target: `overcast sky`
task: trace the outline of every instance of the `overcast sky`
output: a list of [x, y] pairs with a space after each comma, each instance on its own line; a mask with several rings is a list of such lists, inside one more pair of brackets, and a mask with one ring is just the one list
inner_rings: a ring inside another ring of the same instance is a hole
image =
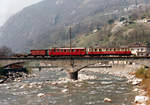
[[9, 17], [23, 9], [23, 8], [38, 2], [43, 1], [41, 0], [0, 0], [0, 26], [4, 24]]

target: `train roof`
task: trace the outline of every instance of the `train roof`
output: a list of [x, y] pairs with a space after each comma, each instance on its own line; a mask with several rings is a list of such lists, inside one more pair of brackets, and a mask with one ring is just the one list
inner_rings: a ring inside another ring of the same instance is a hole
[[[65, 48], [66, 47], [62, 48], [57, 47], [59, 48], [56, 47], [54, 48], [48, 48], [51, 49], [71, 49], [67, 47]], [[70, 48], [73, 49], [86, 49], [83, 47], [72, 47], [74, 48]]]
[[117, 47], [119, 48], [115, 47], [114, 48], [102, 47], [90, 47], [88, 48], [99, 49], [130, 49], [127, 47]]
[[49, 50], [47, 49], [32, 49], [29, 51], [36, 51], [45, 50]]

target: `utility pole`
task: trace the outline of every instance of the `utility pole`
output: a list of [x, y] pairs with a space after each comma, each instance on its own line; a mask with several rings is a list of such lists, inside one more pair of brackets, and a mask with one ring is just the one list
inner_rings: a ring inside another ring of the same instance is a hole
[[138, 4], [137, 0], [135, 0], [135, 1], [136, 9]]
[[71, 25], [69, 29], [69, 33], [70, 45], [70, 64], [73, 68], [74, 65], [74, 61], [73, 61], [71, 53], [72, 53], [72, 39], [71, 41], [72, 37], [72, 30]]
[[[71, 38], [72, 34], [72, 30], [71, 26], [69, 30], [69, 34], [70, 46], [70, 54], [71, 52], [72, 45]], [[70, 55], [71, 57], [71, 54]]]

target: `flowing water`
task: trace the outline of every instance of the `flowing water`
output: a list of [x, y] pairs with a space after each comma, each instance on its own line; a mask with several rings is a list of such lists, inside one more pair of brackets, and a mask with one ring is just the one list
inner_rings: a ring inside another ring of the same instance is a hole
[[[4, 84], [0, 84], [0, 105], [132, 105], [134, 94], [132, 91], [132, 86], [126, 82], [127, 80], [126, 78], [122, 78], [110, 75], [107, 75], [90, 72], [80, 72], [78, 73], [83, 74], [80, 78], [84, 78], [84, 74], [86, 77], [94, 77], [93, 79], [74, 82], [64, 82], [62, 83], [60, 78], [64, 78], [66, 77], [66, 73], [62, 71], [56, 69], [54, 70], [44, 70], [40, 71], [36, 70], [34, 71], [35, 77], [27, 78], [20, 82], [16, 82]], [[109, 103], [104, 102], [104, 98], [108, 98], [112, 99], [112, 103], [107, 102]]]

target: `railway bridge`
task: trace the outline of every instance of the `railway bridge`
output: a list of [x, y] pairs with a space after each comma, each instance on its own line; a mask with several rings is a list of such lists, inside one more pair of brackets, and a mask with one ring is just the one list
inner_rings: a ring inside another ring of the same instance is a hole
[[48, 58], [0, 58], [0, 62], [1, 66], [3, 66], [10, 65], [15, 63], [15, 64], [23, 62], [28, 63], [28, 67], [37, 67], [41, 68], [48, 67], [46, 68], [55, 67], [59, 67], [63, 69], [61, 70], [66, 70], [69, 77], [71, 79], [77, 80], [78, 78], [78, 72], [84, 68], [88, 67], [92, 65], [99, 64], [101, 68], [102, 67], [104, 67], [100, 65], [102, 64], [111, 65], [113, 66], [115, 64], [129, 64], [136, 63], [146, 65], [150, 65], [150, 57], [70, 57], [48, 57], [50, 58], [46, 57]]

